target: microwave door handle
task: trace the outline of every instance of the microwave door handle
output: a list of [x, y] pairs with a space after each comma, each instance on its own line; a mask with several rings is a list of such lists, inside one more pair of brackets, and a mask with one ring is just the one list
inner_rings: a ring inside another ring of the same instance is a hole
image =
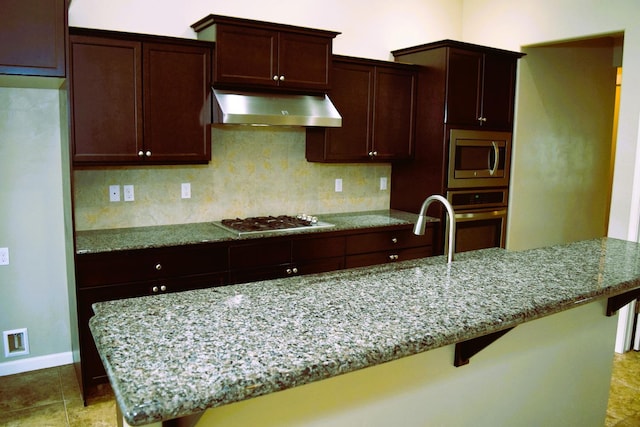
[[493, 148], [494, 154], [494, 163], [492, 167], [490, 168], [489, 173], [492, 177], [494, 175], [498, 167], [499, 161], [499, 150], [497, 145], [495, 141], [491, 142]]

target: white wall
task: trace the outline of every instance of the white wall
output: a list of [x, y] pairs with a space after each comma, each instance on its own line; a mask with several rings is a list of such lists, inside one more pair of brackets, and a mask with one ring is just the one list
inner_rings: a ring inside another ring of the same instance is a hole
[[[589, 37], [596, 35], [624, 32], [623, 75], [612, 198], [608, 236], [637, 241], [640, 212], [640, 172], [637, 167], [640, 162], [639, 137], [638, 133], [640, 113], [640, 25], [638, 19], [640, 15], [640, 3], [636, 0], [621, 0], [606, 2], [595, 0], [539, 0], [535, 2], [504, 0], [464, 0], [463, 15], [463, 39], [482, 44], [514, 50], [524, 46]], [[516, 129], [520, 119], [516, 110]], [[519, 135], [515, 133], [516, 144]]]
[[101, 0], [73, 0], [69, 13], [69, 26], [75, 26], [193, 38], [197, 37], [189, 26], [209, 14], [217, 14], [342, 32], [334, 41], [334, 53], [339, 54], [386, 60], [392, 59], [389, 51], [444, 38], [459, 38], [461, 34], [460, 20], [462, 9], [462, 0], [402, 0], [395, 2], [384, 0], [327, 0], [323, 1], [305, 0], [281, 0], [276, 3], [253, 0], [238, 0], [223, 2], [213, 2], [205, 0], [113, 0], [108, 2]]
[[30, 359], [26, 366], [36, 369], [44, 364], [71, 363], [67, 270], [66, 236], [72, 232], [65, 228], [64, 205], [70, 201], [64, 180], [68, 181], [68, 164], [61, 149], [61, 125], [58, 90], [0, 88], [0, 246], [10, 248], [10, 262], [9, 266], [0, 266], [0, 331], [27, 327], [29, 336], [30, 355], [5, 358], [3, 350], [0, 354], [0, 375], [13, 373], [14, 366]]

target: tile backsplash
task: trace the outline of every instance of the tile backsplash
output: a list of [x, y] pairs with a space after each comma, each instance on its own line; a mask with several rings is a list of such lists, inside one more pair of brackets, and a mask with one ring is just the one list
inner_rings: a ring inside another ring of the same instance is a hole
[[[206, 165], [126, 167], [109, 167], [74, 171], [74, 206], [76, 230], [84, 230], [158, 225], [213, 221], [231, 217], [306, 213], [316, 214], [383, 209], [389, 209], [389, 190], [380, 190], [380, 177], [390, 178], [391, 168], [390, 164], [328, 164], [308, 163], [305, 158], [305, 131], [300, 128], [261, 128], [242, 126], [224, 126], [212, 128], [212, 161]], [[134, 201], [109, 202], [109, 185], [125, 185], [134, 185]], [[181, 199], [181, 183], [191, 183], [191, 199]], [[334, 182], [337, 177], [343, 179], [343, 192], [334, 192]]]

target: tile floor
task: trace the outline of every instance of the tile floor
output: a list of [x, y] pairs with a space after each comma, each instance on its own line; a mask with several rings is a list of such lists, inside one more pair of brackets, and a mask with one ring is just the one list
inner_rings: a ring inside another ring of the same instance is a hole
[[[113, 394], [108, 384], [101, 385], [93, 390], [88, 400], [89, 405], [84, 407], [72, 365], [57, 367], [8, 376], [0, 377], [0, 427], [109, 427], [117, 425]], [[609, 402], [605, 427], [640, 427], [640, 352], [632, 352], [623, 355], [615, 354]]]

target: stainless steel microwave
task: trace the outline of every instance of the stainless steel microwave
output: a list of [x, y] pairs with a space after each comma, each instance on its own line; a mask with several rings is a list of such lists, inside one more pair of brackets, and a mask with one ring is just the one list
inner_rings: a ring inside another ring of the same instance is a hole
[[454, 188], [506, 187], [509, 183], [509, 174], [511, 155], [511, 133], [503, 132], [476, 130], [457, 130], [450, 130], [449, 149], [448, 180], [447, 188]]

